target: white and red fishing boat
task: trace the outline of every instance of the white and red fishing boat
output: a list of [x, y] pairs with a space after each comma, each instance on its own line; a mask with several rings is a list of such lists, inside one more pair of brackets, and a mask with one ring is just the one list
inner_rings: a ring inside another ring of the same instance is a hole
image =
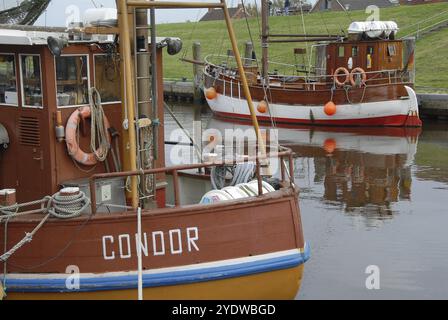
[[[266, 1], [262, 1], [263, 7], [262, 50], [263, 56], [260, 63], [255, 59], [246, 58], [245, 72], [249, 80], [251, 93], [258, 105], [257, 116], [260, 121], [297, 124], [344, 126], [403, 126], [418, 127], [422, 125], [419, 115], [417, 96], [413, 88], [414, 82], [414, 49], [415, 41], [411, 39], [396, 39], [398, 28], [397, 24], [391, 21], [354, 22], [349, 26], [348, 35], [269, 34], [268, 18]], [[206, 59], [204, 84], [206, 96], [209, 106], [216, 115], [236, 119], [250, 119], [250, 115], [245, 106], [240, 73], [221, 56], [211, 56]], [[296, 43], [315, 43], [308, 47], [312, 52], [302, 48], [293, 49], [296, 55], [310, 55], [309, 62], [302, 65], [290, 65], [268, 61], [268, 48], [271, 43]], [[292, 74], [279, 74], [279, 69], [288, 69]]]

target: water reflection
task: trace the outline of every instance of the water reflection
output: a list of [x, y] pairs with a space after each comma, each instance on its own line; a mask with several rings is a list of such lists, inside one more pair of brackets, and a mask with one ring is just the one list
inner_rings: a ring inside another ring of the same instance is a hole
[[[279, 128], [280, 142], [294, 149], [298, 156], [296, 160], [296, 183], [301, 187], [301, 199], [300, 204], [305, 235], [313, 250], [313, 255], [307, 266], [299, 299], [446, 299], [448, 295], [448, 274], [445, 269], [448, 264], [448, 245], [446, 227], [448, 220], [446, 205], [448, 186], [448, 124], [439, 124], [426, 121], [423, 130], [388, 129], [290, 128]], [[251, 128], [248, 124], [225, 122], [211, 118], [211, 114], [202, 114], [204, 129], [211, 128], [222, 130], [236, 128]], [[381, 267], [381, 290], [367, 290], [365, 284], [366, 278], [365, 269], [372, 264]], [[175, 110], [188, 130], [192, 129], [193, 112], [191, 106], [177, 106]], [[177, 127], [167, 117], [166, 133]]]
[[[328, 206], [334, 206], [348, 214], [355, 215], [363, 215], [368, 218], [379, 219], [387, 219], [393, 216], [392, 204], [397, 202], [411, 200], [412, 174], [411, 169], [415, 159], [421, 129], [387, 128], [345, 128], [319, 127], [302, 127], [298, 128], [278, 128], [279, 143], [292, 149], [297, 153], [295, 178], [302, 190], [302, 198], [320, 198]], [[234, 128], [250, 128], [247, 124], [229, 122], [211, 118], [207, 127], [222, 130]]]
[[[431, 123], [426, 125], [420, 138], [419, 147], [419, 151], [416, 157], [416, 172], [415, 176], [419, 179], [427, 181], [434, 181], [441, 182], [448, 185], [448, 123], [440, 123]], [[446, 189], [446, 187], [441, 187]]]
[[[391, 204], [404, 200], [410, 200], [412, 181], [411, 167], [415, 158], [420, 129], [411, 130], [378, 128], [366, 130], [362, 129], [346, 131], [320, 128], [316, 129], [295, 130], [295, 140], [285, 143], [298, 154], [297, 167], [299, 171], [298, 180], [308, 181], [312, 181], [316, 184], [322, 184], [324, 188], [323, 201], [341, 207], [347, 214], [360, 214], [374, 218], [381, 219], [392, 217], [393, 212]], [[305, 184], [304, 194], [315, 192], [310, 186]]]

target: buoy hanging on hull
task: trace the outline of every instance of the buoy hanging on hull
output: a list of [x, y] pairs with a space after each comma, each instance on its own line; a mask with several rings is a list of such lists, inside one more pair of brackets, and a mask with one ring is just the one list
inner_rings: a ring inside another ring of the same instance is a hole
[[258, 112], [264, 114], [268, 111], [268, 103], [264, 100], [260, 102], [257, 108]]
[[334, 102], [331, 101], [327, 103], [324, 108], [324, 111], [326, 115], [331, 116], [335, 115], [337, 111], [337, 107]]
[[212, 100], [216, 99], [218, 95], [216, 89], [214, 87], [210, 87], [212, 88], [207, 89], [205, 93], [206, 97], [208, 100]]

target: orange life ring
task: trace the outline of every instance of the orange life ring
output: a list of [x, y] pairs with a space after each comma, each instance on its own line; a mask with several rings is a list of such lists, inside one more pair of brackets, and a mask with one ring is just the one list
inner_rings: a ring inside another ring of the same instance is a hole
[[356, 86], [357, 85], [355, 77], [355, 74], [361, 74], [362, 80], [361, 84], [364, 85], [365, 85], [366, 81], [367, 81], [367, 77], [366, 73], [363, 68], [358, 67], [354, 69], [353, 69], [350, 74], [350, 84], [351, 82], [352, 86]]
[[[334, 76], [334, 80], [337, 85], [341, 87], [348, 83], [350, 79], [350, 72], [344, 67], [340, 67], [335, 71]], [[345, 79], [344, 81], [340, 81], [339, 78], [341, 75], [345, 75]]]
[[[71, 157], [76, 161], [86, 166], [93, 166], [98, 163], [98, 159], [96, 158], [95, 153], [87, 153], [83, 151], [80, 147], [78, 143], [77, 135], [78, 127], [80, 123], [81, 119], [87, 119], [91, 117], [91, 111], [90, 107], [86, 106], [85, 107], [81, 107], [74, 112], [72, 114], [68, 120], [66, 127], [66, 143], [68, 152]], [[104, 126], [109, 133], [110, 124], [106, 116], [104, 116]], [[108, 139], [110, 143], [111, 140], [110, 135], [108, 133]]]

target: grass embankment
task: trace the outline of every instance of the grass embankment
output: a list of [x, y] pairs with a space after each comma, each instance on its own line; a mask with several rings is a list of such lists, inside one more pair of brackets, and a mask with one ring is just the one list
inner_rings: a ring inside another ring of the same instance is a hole
[[[193, 42], [197, 41], [201, 43], [203, 56], [211, 54], [225, 54], [231, 47], [224, 21], [199, 22], [192, 22], [172, 24], [163, 24], [158, 26], [158, 36], [180, 37], [184, 43], [184, 52], [174, 57], [165, 55], [165, 65], [164, 74], [166, 78], [192, 78], [192, 65], [178, 60], [183, 56], [192, 57], [191, 47]], [[417, 41], [417, 85], [424, 91], [430, 88], [444, 88], [448, 92], [448, 27], [438, 32], [427, 35]], [[400, 28], [399, 38], [417, 30], [417, 23], [439, 14], [437, 18], [420, 25], [421, 28], [448, 18], [448, 3], [437, 3], [424, 5], [403, 6], [381, 9], [380, 20], [392, 20], [397, 22]], [[342, 12], [329, 12], [308, 14], [304, 16], [307, 34], [339, 34], [342, 30], [346, 31], [351, 21], [364, 21], [369, 15], [362, 11], [354, 11], [349, 14]], [[301, 16], [277, 17], [270, 17], [271, 33], [303, 33]], [[306, 46], [303, 44], [292, 43], [294, 44], [272, 44], [270, 48], [270, 60], [287, 63], [302, 63], [301, 58], [296, 62], [293, 52], [293, 48]], [[245, 19], [233, 21], [240, 48], [243, 53], [245, 43], [250, 37]], [[259, 39], [259, 20], [255, 18], [248, 19], [258, 57], [261, 57]]]

